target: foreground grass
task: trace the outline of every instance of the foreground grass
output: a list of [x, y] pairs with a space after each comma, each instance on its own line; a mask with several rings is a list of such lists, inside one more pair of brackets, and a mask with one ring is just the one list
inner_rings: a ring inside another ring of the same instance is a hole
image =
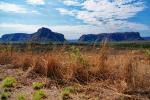
[[[23, 71], [23, 75], [19, 76], [16, 76], [17, 80], [19, 77], [23, 82], [19, 84], [26, 84], [31, 87], [34, 92], [28, 95], [34, 100], [38, 100], [45, 99], [47, 96], [46, 92], [39, 89], [49, 89], [53, 84], [59, 88], [60, 92], [59, 94], [63, 100], [64, 99], [73, 98], [73, 96], [79, 94], [77, 92], [92, 96], [90, 97], [82, 96], [87, 99], [92, 97], [99, 98], [99, 96], [102, 91], [105, 93], [105, 89], [104, 91], [103, 88], [111, 90], [112, 94], [114, 92], [122, 98], [121, 94], [130, 94], [143, 91], [149, 91], [150, 83], [149, 78], [150, 80], [150, 71], [149, 67], [150, 63], [150, 60], [148, 56], [149, 52], [149, 49], [144, 50], [115, 50], [109, 47], [107, 43], [103, 43], [101, 48], [92, 47], [95, 49], [85, 48], [81, 46], [75, 47], [77, 46], [65, 47], [58, 49], [54, 49], [53, 51], [49, 52], [36, 53], [31, 50], [33, 49], [31, 46], [29, 51], [21, 52], [14, 52], [6, 51], [0, 52], [0, 58], [4, 58], [4, 55], [11, 57], [11, 62], [9, 58], [8, 61], [0, 59], [3, 63], [8, 63], [14, 66], [12, 69], [18, 69]], [[2, 87], [15, 87], [16, 83], [16, 79], [13, 77], [6, 77], [2, 82]], [[17, 100], [24, 100], [24, 95], [20, 95]], [[75, 84], [79, 84], [79, 90], [73, 88]], [[37, 80], [42, 77], [42, 81]], [[123, 96], [131, 97], [127, 95], [123, 95]], [[66, 87], [67, 84], [71, 87]], [[7, 66], [6, 68], [5, 70], [7, 70]], [[104, 96], [104, 98], [108, 96]], [[133, 97], [136, 98], [138, 97]]]

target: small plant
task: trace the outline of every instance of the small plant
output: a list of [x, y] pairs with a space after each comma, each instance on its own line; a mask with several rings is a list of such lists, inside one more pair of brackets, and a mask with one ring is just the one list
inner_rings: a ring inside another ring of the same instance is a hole
[[16, 83], [16, 79], [13, 77], [6, 77], [2, 82], [2, 86], [5, 88], [14, 87]]
[[44, 84], [40, 82], [34, 82], [32, 85], [33, 89], [40, 89], [44, 87]]
[[0, 94], [0, 99], [3, 100], [7, 100], [10, 96], [10, 94], [6, 92], [4, 92]]
[[17, 96], [17, 100], [26, 100], [25, 95], [24, 94], [20, 94]]
[[150, 50], [148, 49], [147, 50], [146, 48], [145, 53], [149, 58], [150, 56]]
[[40, 90], [36, 91], [33, 95], [33, 100], [41, 100], [42, 98], [46, 98], [46, 94], [43, 90]]
[[63, 90], [61, 92], [61, 96], [63, 100], [65, 100], [70, 97], [70, 94], [73, 93], [74, 93], [74, 88], [72, 87], [67, 87], [63, 88]]

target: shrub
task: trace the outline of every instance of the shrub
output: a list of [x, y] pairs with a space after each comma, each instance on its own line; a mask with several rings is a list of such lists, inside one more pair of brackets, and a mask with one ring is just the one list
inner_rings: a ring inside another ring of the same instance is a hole
[[150, 57], [150, 50], [148, 49], [147, 49], [144, 51], [147, 56]]
[[14, 87], [16, 83], [16, 79], [13, 77], [6, 77], [2, 82], [2, 86], [5, 88]]
[[33, 95], [33, 100], [41, 100], [41, 99], [46, 97], [46, 93], [42, 90], [40, 90], [36, 91]]
[[44, 87], [44, 84], [39, 82], [34, 82], [32, 85], [33, 88], [36, 89], [40, 89]]
[[17, 97], [17, 100], [26, 100], [25, 95], [21, 94], [20, 93]]
[[63, 90], [61, 92], [61, 96], [63, 100], [65, 100], [70, 97], [70, 94], [75, 92], [74, 88], [72, 87], [67, 87], [63, 88]]
[[71, 47], [69, 54], [71, 60], [72, 66], [71, 64], [72, 70], [72, 76], [73, 80], [76, 80], [81, 83], [85, 83], [88, 82], [89, 72], [89, 68], [90, 68], [87, 60], [85, 59], [84, 58], [79, 49], [74, 47], [75, 46]]
[[10, 96], [10, 94], [6, 92], [4, 92], [0, 94], [0, 96], [1, 100], [5, 100], [9, 98]]

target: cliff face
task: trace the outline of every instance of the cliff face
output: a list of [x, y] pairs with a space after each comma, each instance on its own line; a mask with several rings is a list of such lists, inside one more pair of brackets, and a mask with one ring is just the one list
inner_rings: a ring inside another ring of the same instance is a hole
[[29, 41], [38, 42], [50, 42], [48, 41], [57, 42], [61, 42], [65, 41], [64, 35], [59, 33], [54, 32], [47, 28], [41, 27], [43, 28], [38, 29], [38, 31], [32, 34], [22, 33], [16, 33], [3, 35], [0, 40], [2, 41], [0, 42], [25, 42]]
[[21, 41], [25, 41], [31, 36], [29, 34], [23, 33], [14, 33], [12, 34], [6, 34], [2, 36], [0, 40], [4, 42], [15, 41], [19, 41], [17, 42]]
[[82, 35], [79, 39], [80, 42], [97, 42], [107, 39], [109, 41], [130, 41], [143, 40], [143, 38], [141, 37], [139, 32], [121, 32], [119, 33], [105, 33], [99, 34], [95, 35], [97, 34], [92, 34]]

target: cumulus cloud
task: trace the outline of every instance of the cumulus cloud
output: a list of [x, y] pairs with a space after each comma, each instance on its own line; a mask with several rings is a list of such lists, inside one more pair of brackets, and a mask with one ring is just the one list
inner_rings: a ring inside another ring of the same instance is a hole
[[0, 3], [0, 10], [3, 11], [8, 12], [21, 13], [27, 13], [27, 9], [19, 5], [9, 3], [1, 2]]
[[[91, 25], [95, 25], [100, 28], [102, 27], [106, 27], [110, 30], [112, 29], [116, 31], [124, 30], [128, 28], [133, 30], [137, 30], [137, 28], [138, 27], [140, 31], [140, 29], [143, 28], [144, 30], [147, 29], [147, 26], [145, 25], [133, 22], [129, 22], [128, 19], [133, 17], [138, 13], [144, 10], [146, 7], [143, 0], [85, 0], [81, 1], [77, 0], [68, 0], [72, 2], [77, 2], [78, 6], [80, 6], [80, 9], [76, 9], [76, 7], [74, 7], [74, 9], [61, 8], [57, 9], [61, 14], [65, 14], [68, 15], [73, 16], [77, 19], [81, 20], [86, 24]], [[67, 6], [68, 4], [63, 1], [61, 2], [65, 3]], [[73, 5], [71, 6], [75, 6], [77, 5]], [[143, 27], [140, 27], [138, 26], [142, 26]]]
[[44, 0], [27, 0], [26, 2], [33, 5], [44, 5], [45, 4]]
[[62, 8], [58, 8], [55, 10], [57, 10], [63, 15], [67, 14], [70, 15], [74, 16], [76, 11], [72, 11]]
[[4, 2], [0, 2], [0, 11], [8, 12], [17, 13], [34, 13], [39, 14], [39, 12], [34, 10], [30, 10], [20, 5], [9, 3]]
[[80, 6], [80, 4], [79, 0], [60, 0], [65, 4], [71, 6], [72, 5], [76, 6]]

